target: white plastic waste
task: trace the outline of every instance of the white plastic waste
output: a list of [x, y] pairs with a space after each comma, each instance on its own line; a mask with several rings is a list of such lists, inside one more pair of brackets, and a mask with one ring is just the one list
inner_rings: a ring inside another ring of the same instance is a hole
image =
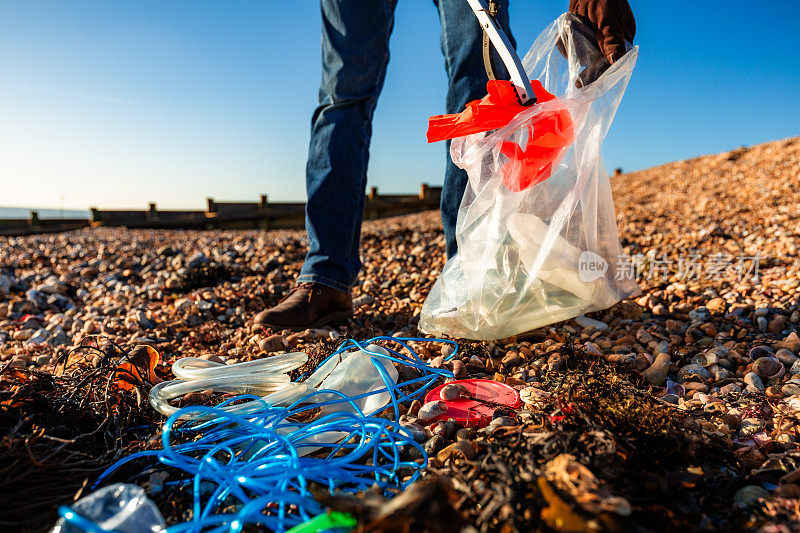
[[[356, 349], [344, 352], [332, 357], [317, 369], [305, 380], [304, 385], [308, 387], [308, 392], [329, 390], [339, 392], [322, 392], [311, 397], [310, 401], [317, 404], [333, 402], [322, 407], [321, 416], [339, 412], [350, 412], [358, 414], [353, 404], [363, 413], [368, 416], [382, 409], [390, 403], [391, 397], [388, 391], [378, 392], [387, 388], [387, 382], [378, 369], [378, 365], [384, 370], [391, 386], [397, 382], [399, 376], [398, 372], [390, 360], [376, 355], [390, 356], [389, 352], [380, 346], [371, 343], [364, 350]], [[336, 442], [347, 436], [347, 432], [329, 431], [307, 436], [304, 440], [295, 442], [295, 446], [301, 456], [310, 454], [320, 449], [319, 443]], [[303, 424], [296, 424], [286, 421], [280, 425], [283, 431], [289, 432], [300, 428]], [[351, 398], [352, 404], [348, 401], [343, 401], [342, 394]]]
[[177, 360], [172, 366], [172, 371], [176, 378], [184, 380], [193, 380], [205, 378], [236, 377], [248, 375], [261, 375], [265, 373], [282, 375], [299, 367], [307, 362], [309, 356], [300, 352], [292, 353], [228, 365], [213, 361], [190, 357], [185, 357]]
[[[157, 533], [165, 530], [166, 524], [160, 512], [156, 506], [147, 496], [144, 489], [136, 485], [117, 483], [100, 489], [82, 498], [72, 505], [71, 509], [82, 517], [94, 522], [104, 530], [122, 533]], [[75, 522], [69, 523], [61, 517], [50, 533], [82, 533], [88, 530], [80, 527]]]
[[[211, 390], [215, 392], [239, 395], [255, 395], [260, 396], [271, 405], [285, 405], [292, 402], [306, 394], [307, 388], [304, 384], [291, 382], [286, 375], [266, 375], [237, 383], [211, 378], [187, 381], [179, 380], [173, 380], [157, 384], [150, 390], [150, 400], [152, 407], [165, 416], [171, 416], [181, 409], [171, 405], [169, 401], [189, 393]], [[242, 415], [262, 407], [264, 403], [254, 400], [246, 402], [229, 405], [222, 407], [223, 411]]]
[[[305, 395], [308, 389], [304, 384], [291, 382], [287, 373], [301, 366], [309, 359], [305, 353], [296, 352], [247, 362], [238, 363], [230, 365], [191, 357], [178, 359], [172, 366], [173, 374], [180, 379], [159, 383], [152, 388], [149, 396], [151, 404], [158, 412], [166, 416], [171, 416], [180, 409], [170, 404], [170, 400], [180, 397], [188, 393], [209, 390], [237, 395], [246, 394], [260, 396], [272, 405], [286, 405]], [[223, 410], [239, 414], [245, 414], [262, 406], [262, 402], [252, 401], [225, 406]]]
[[[367, 415], [389, 404], [391, 397], [388, 391], [370, 394], [388, 387], [375, 363], [383, 367], [392, 384], [396, 383], [399, 375], [397, 370], [388, 359], [374, 356], [371, 351], [388, 357], [390, 353], [380, 346], [371, 343], [364, 350], [350, 350], [331, 358], [312, 373], [305, 382], [309, 389], [334, 390], [349, 396], [368, 395], [353, 402]], [[349, 403], [342, 402], [324, 407], [324, 412], [332, 412], [352, 409]], [[329, 393], [315, 396], [314, 401], [321, 402], [342, 397]]]
[[[296, 401], [314, 390], [333, 390], [350, 397], [361, 396], [352, 402], [365, 414], [370, 414], [388, 405], [391, 399], [389, 392], [376, 392], [387, 387], [383, 376], [376, 365], [380, 365], [392, 385], [397, 382], [398, 372], [390, 360], [375, 355], [389, 356], [389, 351], [373, 343], [364, 350], [356, 349], [341, 353], [331, 358], [318, 368], [304, 382], [291, 382], [287, 373], [303, 365], [309, 359], [304, 353], [293, 353], [228, 365], [195, 358], [181, 358], [172, 365], [173, 374], [180, 379], [159, 383], [150, 390], [150, 403], [161, 415], [170, 416], [178, 412], [179, 408], [171, 405], [170, 401], [189, 393], [208, 390], [236, 395], [245, 394], [257, 395], [271, 405], [287, 405]], [[255, 401], [226, 405], [222, 410], [243, 415], [263, 407], [263, 402]], [[324, 406], [323, 413], [351, 410], [356, 411], [349, 402], [337, 402]], [[340, 395], [333, 393], [324, 393], [313, 396], [313, 402], [318, 403], [341, 399]]]
[[[577, 19], [566, 13], [553, 22], [538, 38], [522, 62], [530, 79], [539, 81], [556, 99], [535, 105], [517, 115], [505, 128], [453, 139], [450, 154], [456, 164], [467, 171], [469, 182], [460, 206], [456, 228], [458, 254], [449, 260], [424, 304], [419, 326], [425, 333], [483, 340], [504, 338], [607, 307], [639, 291], [630, 268], [619, 268], [626, 263], [619, 242], [609, 180], [600, 153], [600, 146], [610, 126], [637, 60], [638, 47], [630, 47], [628, 53], [585, 87], [579, 80], [586, 69], [603, 61], [597, 45], [582, 31], [576, 31]], [[524, 171], [520, 165], [512, 165], [500, 149], [511, 141], [524, 148], [529, 135], [535, 135], [539, 119], [567, 111], [572, 140], [560, 158], [553, 161], [549, 178], [517, 191], [507, 183], [524, 183], [523, 179], [515, 180], [514, 173]]]

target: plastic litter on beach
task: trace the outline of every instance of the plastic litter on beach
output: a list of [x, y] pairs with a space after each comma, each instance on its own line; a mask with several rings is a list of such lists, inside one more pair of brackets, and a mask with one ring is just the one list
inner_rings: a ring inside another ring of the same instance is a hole
[[[156, 462], [169, 468], [170, 476], [164, 484], [190, 490], [193, 500], [192, 519], [169, 527], [169, 531], [240, 531], [247, 523], [277, 531], [287, 531], [325, 514], [325, 508], [315, 500], [313, 493], [358, 493], [376, 485], [384, 496], [391, 497], [415, 481], [427, 463], [427, 454], [410, 429], [400, 424], [400, 404], [420, 398], [438, 380], [453, 377], [451, 371], [426, 365], [409, 345], [409, 341], [443, 342], [455, 347], [447, 359], [456, 356], [457, 343], [436, 339], [377, 337], [363, 343], [347, 340], [302, 382], [307, 391], [292, 400], [272, 401], [279, 392], [262, 395], [237, 395], [213, 407], [198, 405], [173, 409], [162, 430], [162, 450], [140, 452], [115, 463], [100, 478], [95, 486], [134, 465], [151, 464], [145, 472], [151, 473]], [[176, 374], [188, 379], [179, 384], [190, 390], [195, 382], [222, 392], [258, 386], [259, 372], [266, 369], [267, 388], [292, 383], [280, 375], [304, 362], [303, 354], [290, 354], [237, 365], [217, 366], [201, 360], [177, 361], [173, 367]], [[154, 387], [154, 405], [164, 408], [163, 399], [172, 396], [169, 383]], [[400, 381], [397, 367], [407, 366], [416, 377]]]
[[112, 531], [116, 533], [156, 533], [164, 530], [166, 524], [156, 505], [148, 498], [144, 489], [136, 485], [116, 483], [91, 493], [78, 501], [70, 507], [62, 506], [59, 510], [61, 518], [56, 524], [51, 533], [98, 533]]
[[[520, 395], [517, 390], [506, 384], [497, 381], [482, 379], [466, 379], [451, 382], [438, 386], [427, 393], [425, 400], [426, 404], [432, 402], [444, 402], [444, 408], [442, 413], [430, 419], [430, 423], [451, 418], [465, 426], [483, 427], [489, 424], [493, 418], [497, 409], [509, 408], [514, 409], [521, 407]], [[456, 389], [456, 394], [448, 394], [448, 390]]]

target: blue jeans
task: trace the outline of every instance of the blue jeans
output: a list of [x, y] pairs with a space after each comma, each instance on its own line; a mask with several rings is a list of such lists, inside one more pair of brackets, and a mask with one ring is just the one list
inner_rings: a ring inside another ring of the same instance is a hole
[[[322, 79], [319, 92], [319, 104], [312, 117], [311, 135], [306, 173], [307, 199], [305, 223], [310, 247], [297, 282], [315, 282], [341, 290], [349, 290], [355, 281], [361, 266], [359, 251], [373, 113], [382, 88], [389, 59], [389, 39], [393, 28], [396, 0], [321, 0], [322, 22]], [[482, 30], [466, 0], [433, 0], [439, 12], [442, 31], [440, 40], [449, 84], [446, 101], [446, 113], [461, 112], [466, 103], [485, 96], [487, 78], [482, 57]], [[448, 141], [447, 162], [440, 206], [448, 259], [456, 253], [455, 227], [458, 209], [467, 184], [467, 174], [450, 161]], [[498, 21], [513, 43], [509, 29], [507, 0], [501, 0]], [[503, 72], [500, 61], [495, 60], [499, 73]]]

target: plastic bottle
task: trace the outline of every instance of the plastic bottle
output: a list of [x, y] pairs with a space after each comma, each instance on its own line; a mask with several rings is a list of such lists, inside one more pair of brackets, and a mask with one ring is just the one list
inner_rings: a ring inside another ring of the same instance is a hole
[[154, 533], [164, 531], [166, 524], [158, 508], [146, 495], [145, 490], [136, 485], [117, 483], [100, 489], [80, 499], [70, 507], [62, 506], [59, 510], [60, 518], [50, 533], [90, 533], [111, 531], [121, 533]]

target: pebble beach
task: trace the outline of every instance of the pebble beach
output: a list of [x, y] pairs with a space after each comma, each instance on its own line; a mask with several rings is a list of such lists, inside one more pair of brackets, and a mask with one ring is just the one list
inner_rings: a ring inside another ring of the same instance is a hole
[[[415, 430], [431, 458], [425, 488], [407, 498], [434, 498], [441, 490], [466, 531], [588, 530], [739, 529], [786, 531], [800, 529], [800, 202], [800, 139], [787, 139], [611, 177], [621, 243], [628, 259], [609, 268], [634, 268], [642, 293], [611, 308], [496, 342], [461, 341], [458, 357], [446, 362], [448, 346], [420, 341], [412, 345], [432, 367], [447, 367], [459, 378], [490, 378], [519, 389], [525, 405], [518, 411], [499, 414], [488, 427], [476, 430], [445, 422], [426, 426], [419, 400], [405, 406], [400, 421]], [[376, 335], [425, 337], [417, 328], [421, 306], [444, 265], [444, 243], [438, 211], [365, 222], [362, 239], [363, 270], [353, 294], [355, 314], [347, 325], [294, 332], [253, 327], [254, 314], [278, 302], [291, 287], [306, 252], [303, 231], [173, 231], [100, 228], [58, 234], [0, 238], [0, 391], [6, 400], [20, 381], [13, 368], [54, 374], [72, 349], [84, 342], [113, 343], [123, 348], [149, 345], [161, 355], [156, 374], [169, 380], [172, 361], [190, 355], [228, 364], [294, 351], [325, 355], [346, 338], [365, 339]], [[10, 424], [10, 410], [3, 421], [6, 460], [12, 441], [39, 430]], [[101, 356], [86, 352], [75, 364], [98, 366]], [[436, 518], [417, 513], [420, 528]], [[193, 402], [212, 401], [201, 394]], [[648, 467], [660, 480], [649, 479]]]

